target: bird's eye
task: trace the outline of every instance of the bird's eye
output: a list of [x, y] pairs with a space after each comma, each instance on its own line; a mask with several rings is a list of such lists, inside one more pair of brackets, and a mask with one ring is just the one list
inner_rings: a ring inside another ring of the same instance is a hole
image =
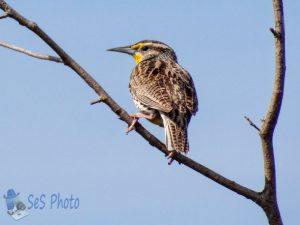
[[147, 51], [148, 50], [148, 46], [143, 46], [141, 50], [143, 51]]

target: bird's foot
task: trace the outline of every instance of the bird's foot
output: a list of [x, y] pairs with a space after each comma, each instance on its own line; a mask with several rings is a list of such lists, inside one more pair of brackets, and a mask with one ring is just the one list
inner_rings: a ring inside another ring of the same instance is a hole
[[173, 156], [174, 157], [176, 153], [176, 151], [174, 150], [172, 151], [170, 151], [167, 157], [167, 159], [171, 159], [170, 160], [168, 163], [168, 165], [171, 165], [174, 160]]
[[129, 116], [133, 118], [133, 120], [131, 124], [126, 130], [126, 135], [130, 132], [135, 129], [135, 126], [137, 122], [139, 119], [140, 118], [145, 118], [151, 120], [155, 118], [155, 114], [151, 114], [149, 115], [141, 113], [135, 113], [137, 114], [133, 114]]
[[135, 129], [135, 125], [138, 121], [139, 119], [140, 118], [133, 115], [131, 115], [129, 116], [133, 118], [132, 122], [128, 128], [127, 128], [125, 132], [126, 134], [127, 136], [128, 134], [128, 133]]

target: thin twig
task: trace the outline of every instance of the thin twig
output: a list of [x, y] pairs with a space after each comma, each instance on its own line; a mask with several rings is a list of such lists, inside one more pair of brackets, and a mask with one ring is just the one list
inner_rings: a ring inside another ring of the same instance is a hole
[[10, 49], [15, 51], [20, 52], [32, 57], [44, 60], [47, 60], [59, 63], [61, 63], [63, 62], [61, 58], [44, 54], [36, 53], [24, 48], [19, 47], [9, 44], [5, 42], [0, 41], [0, 46]]
[[250, 125], [260, 132], [260, 130], [252, 121], [249, 117], [245, 116], [243, 117], [248, 121]]
[[90, 103], [92, 105], [103, 102], [105, 100], [103, 98], [99, 97], [99, 98], [95, 100]]

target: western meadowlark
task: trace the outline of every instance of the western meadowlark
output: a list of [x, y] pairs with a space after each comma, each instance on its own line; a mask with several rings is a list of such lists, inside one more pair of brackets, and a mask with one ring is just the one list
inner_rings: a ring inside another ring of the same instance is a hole
[[169, 158], [173, 157], [175, 152], [184, 153], [189, 152], [188, 133], [187, 129], [192, 115], [195, 115], [198, 109], [198, 103], [196, 91], [191, 76], [182, 66], [178, 64], [176, 55], [173, 49], [167, 45], [159, 41], [148, 40], [144, 40], [135, 44], [127, 46], [108, 49], [108, 51], [113, 51], [126, 53], [134, 57], [136, 64], [130, 77], [129, 88], [134, 102], [139, 111], [138, 113], [131, 115], [134, 119], [132, 124], [128, 128], [126, 133], [130, 132], [139, 118], [145, 118], [154, 123], [165, 128], [165, 143], [168, 150], [170, 151]]

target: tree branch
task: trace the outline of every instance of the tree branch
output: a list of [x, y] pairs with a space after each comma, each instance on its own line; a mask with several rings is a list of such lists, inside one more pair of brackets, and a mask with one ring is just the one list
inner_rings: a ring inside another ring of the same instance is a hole
[[[21, 15], [9, 6], [4, 0], [0, 0], [0, 8], [5, 11], [10, 11], [10, 17], [14, 19], [22, 25], [26, 27], [32, 31], [37, 35], [55, 51], [59, 55], [62, 60], [64, 64], [71, 68], [99, 95], [101, 100], [105, 104], [124, 121], [130, 126], [132, 119], [125, 110], [120, 107], [108, 94], [96, 81], [95, 79], [76, 62], [58, 45], [35, 23], [27, 19]], [[181, 154], [175, 154], [174, 159], [192, 169], [209, 178], [223, 186], [257, 203], [260, 202], [259, 193], [238, 184], [233, 181], [228, 179], [204, 166]], [[155, 147], [167, 156], [169, 153], [164, 144], [157, 139], [157, 138], [144, 128], [141, 124], [137, 123], [136, 126], [136, 132], [149, 142], [149, 144]], [[91, 103], [95, 103], [101, 102], [97, 100]]]
[[264, 136], [271, 136], [273, 133], [279, 116], [284, 90], [285, 68], [285, 33], [284, 29], [283, 10], [282, 0], [273, 0], [274, 13], [275, 19], [275, 31], [273, 32], [275, 39], [275, 57], [276, 55], [275, 64], [275, 80], [272, 97], [267, 114], [266, 115], [262, 128], [261, 134]]
[[271, 101], [263, 123], [261, 129], [260, 134], [262, 145], [264, 164], [265, 185], [264, 190], [262, 194], [262, 203], [261, 205], [265, 212], [268, 218], [270, 224], [278, 225], [282, 225], [282, 220], [280, 214], [277, 201], [276, 192], [276, 180], [275, 161], [273, 145], [273, 134], [277, 123], [281, 108], [284, 90], [285, 70], [285, 39], [284, 18], [283, 5], [282, 0], [273, 0], [273, 5], [275, 24], [275, 29], [272, 28], [271, 31], [273, 33], [275, 41], [275, 79]]
[[15, 51], [20, 52], [32, 57], [44, 60], [47, 60], [55, 62], [62, 63], [62, 59], [58, 57], [48, 55], [37, 53], [35, 53], [31, 51], [24, 48], [21, 48], [4, 42], [0, 41], [0, 46], [10, 49]]

